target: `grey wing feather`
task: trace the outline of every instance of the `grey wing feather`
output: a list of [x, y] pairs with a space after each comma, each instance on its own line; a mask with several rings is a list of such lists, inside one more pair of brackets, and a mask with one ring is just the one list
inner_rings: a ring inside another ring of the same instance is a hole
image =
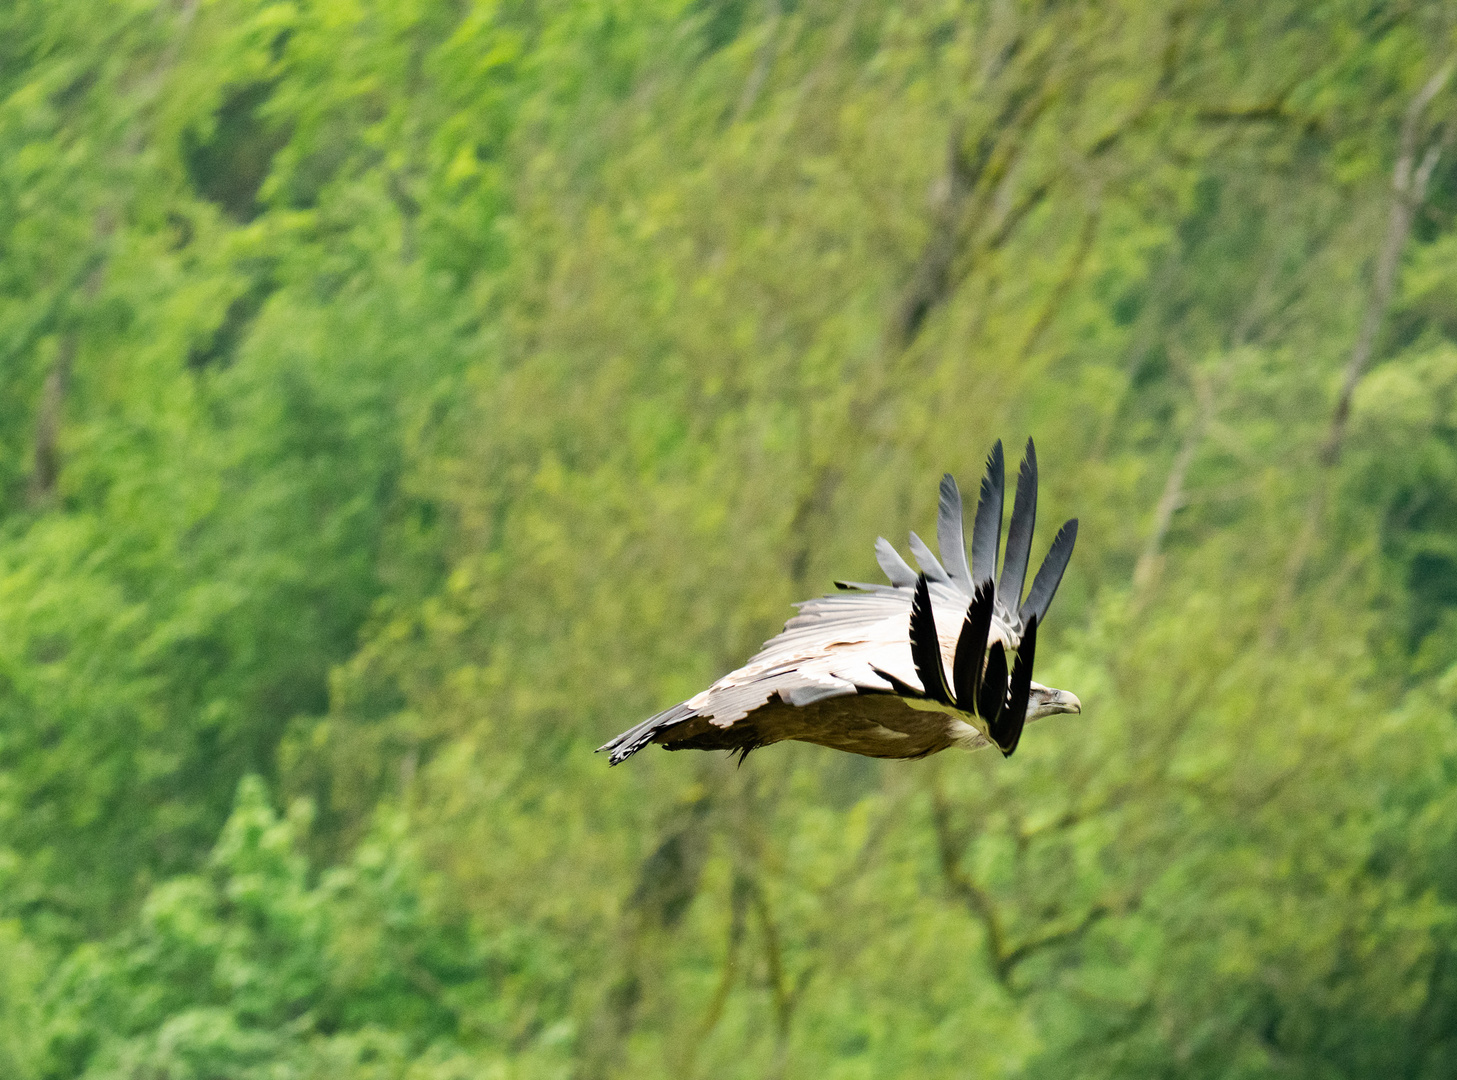
[[979, 499], [973, 526], [972, 553], [972, 568], [976, 583], [995, 579], [997, 575], [997, 559], [1004, 499], [1004, 461], [1001, 441], [997, 440], [989, 456], [986, 473], [981, 483]]
[[952, 581], [970, 596], [974, 592], [974, 588], [964, 542], [963, 504], [955, 479], [948, 473], [943, 476], [940, 486], [937, 528], [937, 536], [941, 559]]
[[1023, 622], [1035, 618], [1038, 623], [1042, 622], [1059, 585], [1073, 550], [1078, 530], [1078, 519], [1074, 518], [1065, 523], [1058, 533], [1035, 578], [1026, 600], [1021, 607], [1020, 616]]
[[912, 588], [915, 584], [917, 575], [903, 559], [888, 540], [882, 537], [877, 539], [875, 550], [878, 563], [893, 586]]
[[798, 707], [806, 706], [814, 703], [855, 692], [853, 688], [845, 689], [835, 683], [825, 683], [794, 686], [779, 691], [780, 695], [788, 704]]
[[1036, 517], [1038, 476], [1034, 441], [1029, 438], [1019, 473], [1014, 506], [1008, 533], [1004, 563], [998, 585], [999, 597], [1008, 613], [1018, 613], [1031, 550]]
[[910, 532], [909, 537], [909, 545], [913, 555], [929, 580], [933, 582], [948, 583], [952, 580], [942, 565], [928, 547], [915, 532]]

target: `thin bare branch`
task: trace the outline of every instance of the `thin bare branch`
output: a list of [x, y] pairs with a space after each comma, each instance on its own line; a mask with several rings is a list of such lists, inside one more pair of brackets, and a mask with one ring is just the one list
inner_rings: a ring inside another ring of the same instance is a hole
[[60, 451], [59, 446], [61, 419], [73, 364], [78, 347], [78, 333], [72, 329], [63, 336], [55, 358], [44, 382], [37, 417], [34, 446], [34, 461], [28, 488], [28, 500], [32, 506], [43, 506], [54, 496], [60, 473]]
[[746, 879], [736, 874], [730, 896], [730, 914], [724, 958], [719, 981], [697, 1030], [686, 1046], [677, 1073], [691, 1078], [700, 1047], [721, 1020], [728, 998], [739, 972], [739, 953], [745, 933], [749, 891]]
[[1157, 578], [1162, 558], [1162, 548], [1176, 510], [1184, 504], [1184, 487], [1188, 471], [1201, 444], [1213, 412], [1201, 404], [1185, 435], [1183, 442], [1168, 475], [1154, 515], [1154, 525], [1144, 550], [1137, 561], [1133, 575], [1133, 583], [1136, 595], [1142, 596]]
[[776, 58], [778, 51], [779, 26], [783, 15], [781, 0], [767, 0], [768, 13], [763, 30], [763, 38], [756, 53], [754, 66], [746, 82], [734, 113], [734, 123], [743, 120], [753, 108]]
[[1185, 489], [1189, 470], [1207, 435], [1217, 424], [1220, 393], [1230, 373], [1235, 355], [1252, 337], [1273, 290], [1278, 259], [1272, 258], [1266, 266], [1232, 332], [1229, 342], [1212, 374], [1207, 376], [1174, 345], [1169, 348], [1170, 355], [1184, 372], [1194, 391], [1195, 413], [1171, 468], [1155, 510], [1154, 523], [1148, 541], [1135, 566], [1133, 577], [1135, 605], [1141, 605], [1158, 577], [1162, 564], [1162, 550], [1175, 513], [1188, 502]]
[[[997, 64], [992, 82], [1008, 81], [997, 114], [974, 136], [965, 118], [954, 123], [947, 144], [947, 169], [930, 234], [899, 305], [894, 324], [895, 342], [903, 349], [915, 339], [929, 314], [945, 300], [955, 283], [953, 266], [975, 243], [972, 233], [1005, 180], [1013, 174], [1024, 150], [1028, 136], [1056, 95], [1046, 68], [1047, 56], [1019, 57], [1013, 51], [1005, 65]], [[1030, 207], [1024, 198], [1021, 211], [1003, 214], [999, 231], [1008, 235]], [[1022, 61], [1012, 67], [1013, 56]]]
[[1004, 930], [993, 901], [960, 867], [960, 849], [962, 844], [951, 823], [951, 810], [945, 796], [938, 771], [931, 771], [930, 778], [932, 817], [943, 876], [952, 893], [966, 905], [983, 926], [988, 961], [993, 974], [1004, 987], [1010, 989], [1004, 959], [1007, 954]]
[[[28, 487], [28, 501], [34, 507], [43, 506], [51, 500], [57, 488], [61, 467], [60, 435], [66, 397], [80, 340], [80, 332], [73, 327], [62, 336], [55, 358], [43, 384], [36, 422], [33, 465]], [[104, 262], [100, 250], [115, 226], [108, 214], [101, 214], [97, 223], [97, 251], [85, 261], [86, 271], [79, 290], [84, 301], [93, 300], [100, 290], [104, 274]]]
[[1347, 366], [1327, 434], [1319, 454], [1320, 467], [1302, 525], [1292, 545], [1281, 580], [1280, 590], [1267, 623], [1263, 643], [1268, 646], [1280, 631], [1305, 566], [1313, 552], [1326, 504], [1329, 472], [1339, 461], [1354, 393], [1371, 360], [1375, 343], [1386, 316], [1402, 253], [1408, 240], [1412, 221], [1426, 195], [1427, 184], [1441, 154], [1456, 133], [1453, 122], [1444, 123], [1441, 133], [1417, 161], [1417, 149], [1423, 113], [1457, 70], [1457, 56], [1444, 62], [1408, 105], [1403, 118], [1398, 157], [1393, 171], [1391, 207], [1366, 308]]
[[1418, 164], [1418, 142], [1425, 109], [1448, 82], [1457, 66], [1457, 57], [1446, 61], [1422, 88], [1406, 109], [1401, 130], [1398, 156], [1393, 175], [1391, 207], [1366, 309], [1347, 367], [1326, 440], [1321, 449], [1321, 462], [1329, 468], [1339, 458], [1354, 391], [1370, 362], [1379, 331], [1385, 319], [1400, 262], [1416, 210], [1425, 199], [1427, 184], [1445, 143], [1451, 139], [1451, 125], [1445, 125], [1443, 135], [1426, 150]]
[[1093, 907], [1081, 918], [1071, 925], [1060, 929], [1048, 931], [1017, 946], [1004, 957], [1003, 964], [1009, 978], [1012, 971], [1019, 965], [1044, 950], [1073, 941], [1081, 937], [1098, 922], [1112, 913], [1112, 909], [1102, 904]]
[[963, 902], [983, 926], [988, 961], [994, 977], [1010, 994], [1019, 992], [1012, 980], [1016, 970], [1021, 964], [1042, 951], [1076, 939], [1112, 911], [1105, 905], [1096, 905], [1071, 925], [1049, 929], [1009, 948], [1006, 931], [993, 900], [960, 866], [961, 841], [951, 823], [951, 813], [938, 773], [933, 773], [930, 780], [933, 822], [943, 874], [952, 893]]

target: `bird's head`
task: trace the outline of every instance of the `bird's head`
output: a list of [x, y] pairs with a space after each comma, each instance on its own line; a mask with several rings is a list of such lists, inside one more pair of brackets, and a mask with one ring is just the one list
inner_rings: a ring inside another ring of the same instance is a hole
[[1026, 714], [1026, 723], [1051, 715], [1067, 713], [1077, 714], [1081, 712], [1081, 704], [1077, 696], [1070, 692], [1040, 685], [1034, 682], [1031, 687]]

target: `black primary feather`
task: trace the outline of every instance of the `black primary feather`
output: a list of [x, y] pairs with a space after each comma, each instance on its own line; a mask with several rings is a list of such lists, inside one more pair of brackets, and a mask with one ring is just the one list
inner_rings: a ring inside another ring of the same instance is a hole
[[953, 681], [957, 705], [964, 711], [972, 712], [976, 710], [977, 697], [993, 612], [994, 590], [990, 583], [984, 582], [976, 589], [972, 602], [968, 607], [959, 637], [953, 662]]
[[1005, 650], [1000, 640], [993, 642], [989, 648], [986, 668], [977, 696], [977, 712], [987, 724], [989, 732], [994, 731], [1005, 703], [1007, 690], [1007, 667]]
[[728, 756], [732, 758], [736, 752], [738, 755], [738, 767], [742, 767], [749, 753], [765, 744], [761, 742], [748, 742], [743, 745], [735, 749], [731, 749]]
[[981, 483], [979, 500], [973, 527], [972, 552], [972, 570], [974, 579], [977, 583], [994, 580], [997, 574], [997, 562], [1004, 498], [1005, 477], [1002, 443], [998, 439], [989, 455], [986, 473]]
[[973, 595], [974, 588], [965, 548], [962, 500], [955, 479], [947, 472], [941, 481], [938, 509], [937, 536], [941, 560], [951, 579], [968, 595]]
[[1021, 606], [1020, 617], [1024, 623], [1032, 619], [1042, 622], [1059, 585], [1073, 550], [1078, 530], [1078, 519], [1070, 519], [1059, 531], [1035, 578], [1026, 600]]
[[909, 624], [910, 643], [914, 665], [928, 697], [945, 704], [953, 704], [945, 678], [945, 674], [930, 596], [927, 575], [923, 573], [918, 579], [911, 608]]
[[1017, 747], [1025, 722], [1030, 696], [1033, 666], [1035, 655], [1037, 620], [1031, 618], [1020, 642], [1010, 677], [1006, 710], [994, 740], [1005, 757], [1010, 757]]
[[997, 590], [1007, 611], [1018, 612], [1030, 558], [1036, 517], [1038, 477], [1037, 462], [1033, 440], [1029, 438], [1023, 460], [1020, 467], [1013, 510], [1007, 538], [1004, 562]]

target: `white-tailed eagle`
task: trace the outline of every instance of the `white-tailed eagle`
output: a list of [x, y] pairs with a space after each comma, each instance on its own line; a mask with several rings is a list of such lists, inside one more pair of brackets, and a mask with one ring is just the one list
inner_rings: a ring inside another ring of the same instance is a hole
[[835, 582], [842, 592], [799, 603], [799, 613], [749, 661], [695, 696], [640, 723], [601, 747], [615, 766], [651, 741], [670, 749], [725, 749], [745, 754], [758, 747], [792, 738], [871, 757], [920, 758], [955, 745], [972, 750], [993, 743], [1008, 757], [1015, 750], [1025, 723], [1053, 714], [1081, 712], [1076, 695], [1031, 681], [1037, 634], [1073, 551], [1078, 520], [1064, 523], [1023, 600], [1036, 515], [1037, 473], [1035, 449], [1030, 438], [1020, 470], [1003, 566], [997, 567], [1005, 484], [1001, 441], [990, 453], [973, 526], [969, 566], [964, 541], [960, 491], [949, 473], [941, 481], [937, 530], [940, 561], [913, 531], [909, 547], [921, 569], [915, 573], [884, 537], [877, 540], [876, 557], [891, 585]]

